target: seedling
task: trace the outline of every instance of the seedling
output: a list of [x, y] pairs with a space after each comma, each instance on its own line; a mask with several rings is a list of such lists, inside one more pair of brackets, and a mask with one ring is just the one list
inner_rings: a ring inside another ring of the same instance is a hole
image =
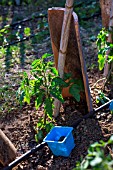
[[[43, 130], [46, 131], [47, 134], [53, 126], [53, 124], [49, 122], [52, 121], [52, 117], [54, 105], [53, 104], [54, 98], [56, 98], [62, 102], [63, 104], [64, 100], [62, 96], [62, 88], [70, 86], [69, 92], [70, 90], [70, 92], [79, 103], [80, 99], [80, 91], [83, 89], [82, 81], [77, 79], [72, 79], [70, 78], [71, 74], [69, 73], [64, 75], [64, 80], [62, 79], [58, 76], [58, 72], [55, 68], [53, 62], [49, 61], [47, 63], [48, 57], [52, 56], [51, 55], [46, 53], [46, 54], [43, 55], [41, 59], [39, 59], [35, 60], [32, 64], [32, 69], [29, 76], [28, 75], [26, 72], [24, 72], [23, 77], [23, 79], [20, 87], [18, 91], [19, 96], [20, 95], [19, 99], [21, 106], [23, 103], [24, 102], [28, 102], [26, 103], [30, 104], [31, 98], [34, 97], [35, 99], [35, 108], [38, 110], [43, 104], [44, 109], [44, 113], [43, 118], [39, 119], [39, 121], [35, 129], [37, 133], [36, 138], [37, 140], [42, 138], [45, 136], [45, 132], [43, 132]], [[64, 82], [68, 79], [70, 80], [68, 82]], [[48, 122], [47, 120], [48, 118]]]
[[30, 103], [30, 101], [33, 96], [35, 97], [35, 108], [38, 110], [43, 104], [44, 108], [44, 117], [39, 120], [35, 129], [37, 132], [36, 140], [38, 135], [39, 140], [40, 139], [44, 137], [44, 132], [41, 130], [44, 129], [48, 134], [49, 130], [53, 127], [53, 125], [47, 122], [47, 116], [50, 120], [52, 119], [53, 107], [53, 97], [55, 97], [62, 102], [64, 101], [62, 96], [61, 93], [61, 88], [59, 87], [59, 83], [60, 84], [66, 83], [63, 80], [58, 77], [58, 73], [56, 69], [53, 66], [53, 62], [49, 61], [50, 62], [47, 62], [47, 58], [51, 56], [48, 54], [44, 54], [41, 59], [39, 59], [35, 60], [32, 64], [32, 69], [30, 73], [30, 77], [25, 71], [24, 73], [22, 82], [18, 92], [20, 93], [20, 103], [22, 106], [23, 101], [28, 103], [29, 105]]
[[99, 104], [99, 103], [103, 104], [110, 100], [108, 97], [106, 97], [104, 93], [100, 91], [98, 96], [96, 96], [96, 103]]

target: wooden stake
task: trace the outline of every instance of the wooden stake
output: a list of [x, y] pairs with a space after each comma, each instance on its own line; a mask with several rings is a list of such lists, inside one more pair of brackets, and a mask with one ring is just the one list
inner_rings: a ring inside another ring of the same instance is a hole
[[85, 61], [83, 57], [83, 53], [81, 40], [80, 35], [80, 31], [78, 22], [75, 22], [75, 28], [77, 40], [79, 53], [81, 66], [82, 73], [84, 85], [84, 87], [86, 98], [87, 103], [88, 111], [89, 112], [93, 111], [92, 101], [91, 100], [91, 96], [89, 88], [89, 85], [87, 73]]
[[[58, 71], [61, 78], [63, 78], [64, 74], [64, 70], [66, 55], [67, 48], [69, 36], [69, 33], [71, 20], [73, 9], [73, 1], [75, 0], [66, 0], [65, 10], [64, 12], [64, 16], [61, 35], [60, 47], [58, 61]], [[58, 116], [61, 104], [61, 102], [59, 100], [55, 99], [54, 106], [55, 104], [54, 113], [54, 117], [57, 117]]]
[[110, 14], [110, 9], [112, 1], [113, 0], [100, 0], [101, 13], [102, 19], [102, 23], [103, 27], [108, 28], [109, 28], [109, 24]]
[[11, 142], [3, 132], [0, 128], [0, 163], [4, 165], [5, 167], [7, 165], [16, 158], [16, 150], [14, 146]]

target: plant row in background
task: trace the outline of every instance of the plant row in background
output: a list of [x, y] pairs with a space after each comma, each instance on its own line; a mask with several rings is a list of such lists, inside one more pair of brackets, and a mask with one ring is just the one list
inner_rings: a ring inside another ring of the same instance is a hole
[[[24, 28], [17, 24], [17, 25], [16, 29], [11, 29], [13, 28], [9, 25], [6, 26], [0, 30], [0, 59], [4, 58], [6, 69], [6, 71], [10, 71], [10, 69], [13, 65], [15, 61], [18, 64], [24, 65], [25, 64], [25, 60], [23, 59], [27, 58], [25, 56], [28, 51], [28, 54], [31, 49], [35, 51], [36, 51], [34, 44], [42, 44], [42, 41], [48, 37], [48, 32], [49, 34], [48, 28], [47, 19], [43, 18], [44, 19], [39, 19], [37, 22], [37, 26], [36, 30], [33, 30], [29, 27], [24, 27]], [[23, 42], [23, 41], [27, 40], [27, 42]]]
[[[96, 15], [100, 15], [101, 11], [100, 13], [100, 5], [98, 0], [91, 0], [87, 1], [83, 0], [78, 0], [80, 1], [74, 1], [74, 10], [77, 14], [79, 16], [80, 24], [83, 25], [88, 21], [86, 20]], [[46, 10], [50, 7], [56, 6], [59, 7], [64, 7], [65, 1], [65, 0], [60, 1], [50, 0], [45, 1], [43, 0], [38, 1], [36, 0], [8, 0], [10, 1], [5, 0], [1, 0], [0, 3], [0, 5], [14, 5], [19, 4], [15, 2], [18, 1], [20, 1], [19, 5], [30, 5], [38, 7], [39, 5], [42, 9], [46, 9]]]
[[27, 5], [31, 3], [35, 3], [35, 0], [7, 0], [9, 1], [5, 0], [1, 0], [0, 3], [0, 5], [10, 5], [8, 6], [13, 5], [21, 5], [22, 3]]
[[[14, 41], [18, 42], [23, 39], [23, 38], [28, 37], [33, 34], [34, 34], [34, 31], [35, 31], [36, 37], [37, 35], [39, 40], [40, 40], [44, 38], [44, 36], [48, 34], [48, 29], [47, 18], [46, 20], [43, 16], [43, 19], [40, 20], [40, 18], [37, 22], [37, 26], [35, 30], [34, 29], [33, 31], [30, 27], [26, 27], [22, 28], [22, 26], [17, 24], [19, 23], [17, 21], [16, 29], [13, 29], [12, 26], [8, 25], [7, 24], [4, 28], [0, 29], [0, 46], [4, 47], [5, 46], [9, 46], [7, 45], [11, 43], [12, 42], [16, 42]], [[38, 34], [37, 33], [38, 31]]]

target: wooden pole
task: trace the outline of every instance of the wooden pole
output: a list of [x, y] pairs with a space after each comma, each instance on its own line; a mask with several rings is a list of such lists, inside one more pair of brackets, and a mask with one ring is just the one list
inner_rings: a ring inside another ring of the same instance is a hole
[[[73, 9], [73, 4], [74, 0], [66, 0], [66, 2], [64, 14], [62, 29], [61, 34], [60, 48], [59, 52], [58, 63], [58, 71], [61, 78], [63, 78], [64, 74], [64, 70], [66, 55], [67, 48], [69, 36], [69, 33], [71, 20]], [[59, 100], [55, 99], [54, 104], [55, 105], [54, 112], [54, 117], [57, 117], [58, 116], [61, 104], [61, 102]]]
[[112, 1], [113, 0], [100, 0], [101, 13], [102, 19], [102, 23], [103, 27], [108, 28], [109, 28], [109, 24], [110, 14], [110, 9]]
[[14, 146], [11, 142], [3, 132], [0, 128], [0, 163], [4, 165], [5, 167], [7, 165], [16, 158], [16, 150]]
[[84, 87], [86, 98], [88, 110], [90, 112], [94, 111], [93, 110], [92, 101], [91, 100], [91, 96], [89, 88], [89, 85], [87, 73], [85, 61], [83, 55], [82, 45], [80, 35], [79, 25], [78, 22], [75, 22], [75, 28], [77, 40], [79, 53], [81, 66], [82, 73], [84, 85]]

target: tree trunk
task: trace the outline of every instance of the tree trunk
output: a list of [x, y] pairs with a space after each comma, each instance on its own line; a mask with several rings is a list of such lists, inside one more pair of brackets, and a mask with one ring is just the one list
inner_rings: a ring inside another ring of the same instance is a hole
[[109, 28], [109, 24], [110, 14], [110, 10], [112, 2], [112, 0], [100, 0], [101, 11], [102, 17], [102, 23], [103, 27], [108, 28]]
[[0, 163], [4, 166], [8, 165], [8, 164], [16, 158], [16, 150], [14, 146], [11, 142], [3, 132], [0, 128]]

